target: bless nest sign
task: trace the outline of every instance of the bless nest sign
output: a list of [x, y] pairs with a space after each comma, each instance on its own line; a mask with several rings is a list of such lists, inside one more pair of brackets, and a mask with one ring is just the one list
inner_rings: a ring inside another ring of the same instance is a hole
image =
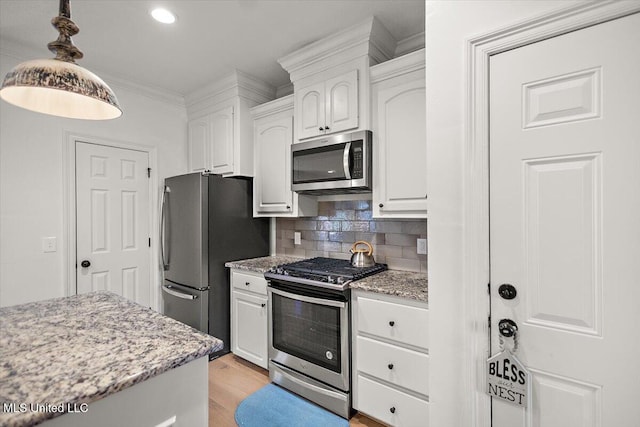
[[528, 398], [530, 386], [530, 375], [528, 371], [520, 361], [510, 352], [506, 350], [495, 355], [487, 360], [487, 378], [488, 388], [487, 392], [490, 396], [501, 399], [518, 406], [527, 407]]

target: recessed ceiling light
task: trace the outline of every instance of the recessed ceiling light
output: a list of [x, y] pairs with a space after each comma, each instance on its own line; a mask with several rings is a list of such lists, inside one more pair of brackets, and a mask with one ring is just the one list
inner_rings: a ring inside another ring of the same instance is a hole
[[162, 8], [155, 8], [151, 13], [152, 17], [159, 22], [167, 24], [171, 24], [176, 21], [176, 17], [173, 13], [166, 9]]

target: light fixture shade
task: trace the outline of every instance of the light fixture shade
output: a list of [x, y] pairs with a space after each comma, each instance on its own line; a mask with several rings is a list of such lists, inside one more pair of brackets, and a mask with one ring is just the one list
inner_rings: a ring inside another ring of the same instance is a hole
[[78, 119], [99, 120], [113, 119], [121, 116], [122, 112], [114, 93], [104, 81], [93, 73], [74, 63], [53, 59], [30, 60], [19, 64], [6, 75], [0, 90], [0, 97], [10, 103], [29, 110], [52, 115]]

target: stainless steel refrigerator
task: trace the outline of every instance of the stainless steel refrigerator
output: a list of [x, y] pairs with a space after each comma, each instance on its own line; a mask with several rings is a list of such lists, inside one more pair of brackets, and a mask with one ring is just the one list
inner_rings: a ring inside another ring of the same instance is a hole
[[212, 356], [218, 356], [229, 352], [230, 340], [230, 287], [229, 272], [224, 263], [230, 261], [269, 255], [269, 222], [267, 218], [252, 218], [252, 179], [240, 177], [224, 178], [219, 175], [193, 173], [165, 179], [162, 209], [161, 241], [164, 272], [163, 290], [164, 314], [220, 339], [224, 341], [224, 349]]

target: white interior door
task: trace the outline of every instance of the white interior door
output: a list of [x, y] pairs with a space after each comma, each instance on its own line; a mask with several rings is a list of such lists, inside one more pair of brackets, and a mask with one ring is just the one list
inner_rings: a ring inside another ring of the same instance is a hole
[[96, 290], [109, 290], [143, 305], [150, 306], [150, 251], [148, 153], [144, 152], [87, 143], [76, 142], [76, 231], [77, 293], [83, 293]]
[[[492, 353], [498, 352], [498, 322], [505, 318], [515, 320], [519, 333], [519, 348], [516, 355], [532, 372], [532, 393], [527, 410], [493, 397], [492, 406], [493, 427], [541, 426], [546, 427], [640, 426], [640, 332], [640, 282], [640, 13], [601, 24], [493, 56], [490, 65], [490, 205]], [[511, 283], [518, 293], [514, 300], [503, 299], [498, 293], [500, 284]]]

